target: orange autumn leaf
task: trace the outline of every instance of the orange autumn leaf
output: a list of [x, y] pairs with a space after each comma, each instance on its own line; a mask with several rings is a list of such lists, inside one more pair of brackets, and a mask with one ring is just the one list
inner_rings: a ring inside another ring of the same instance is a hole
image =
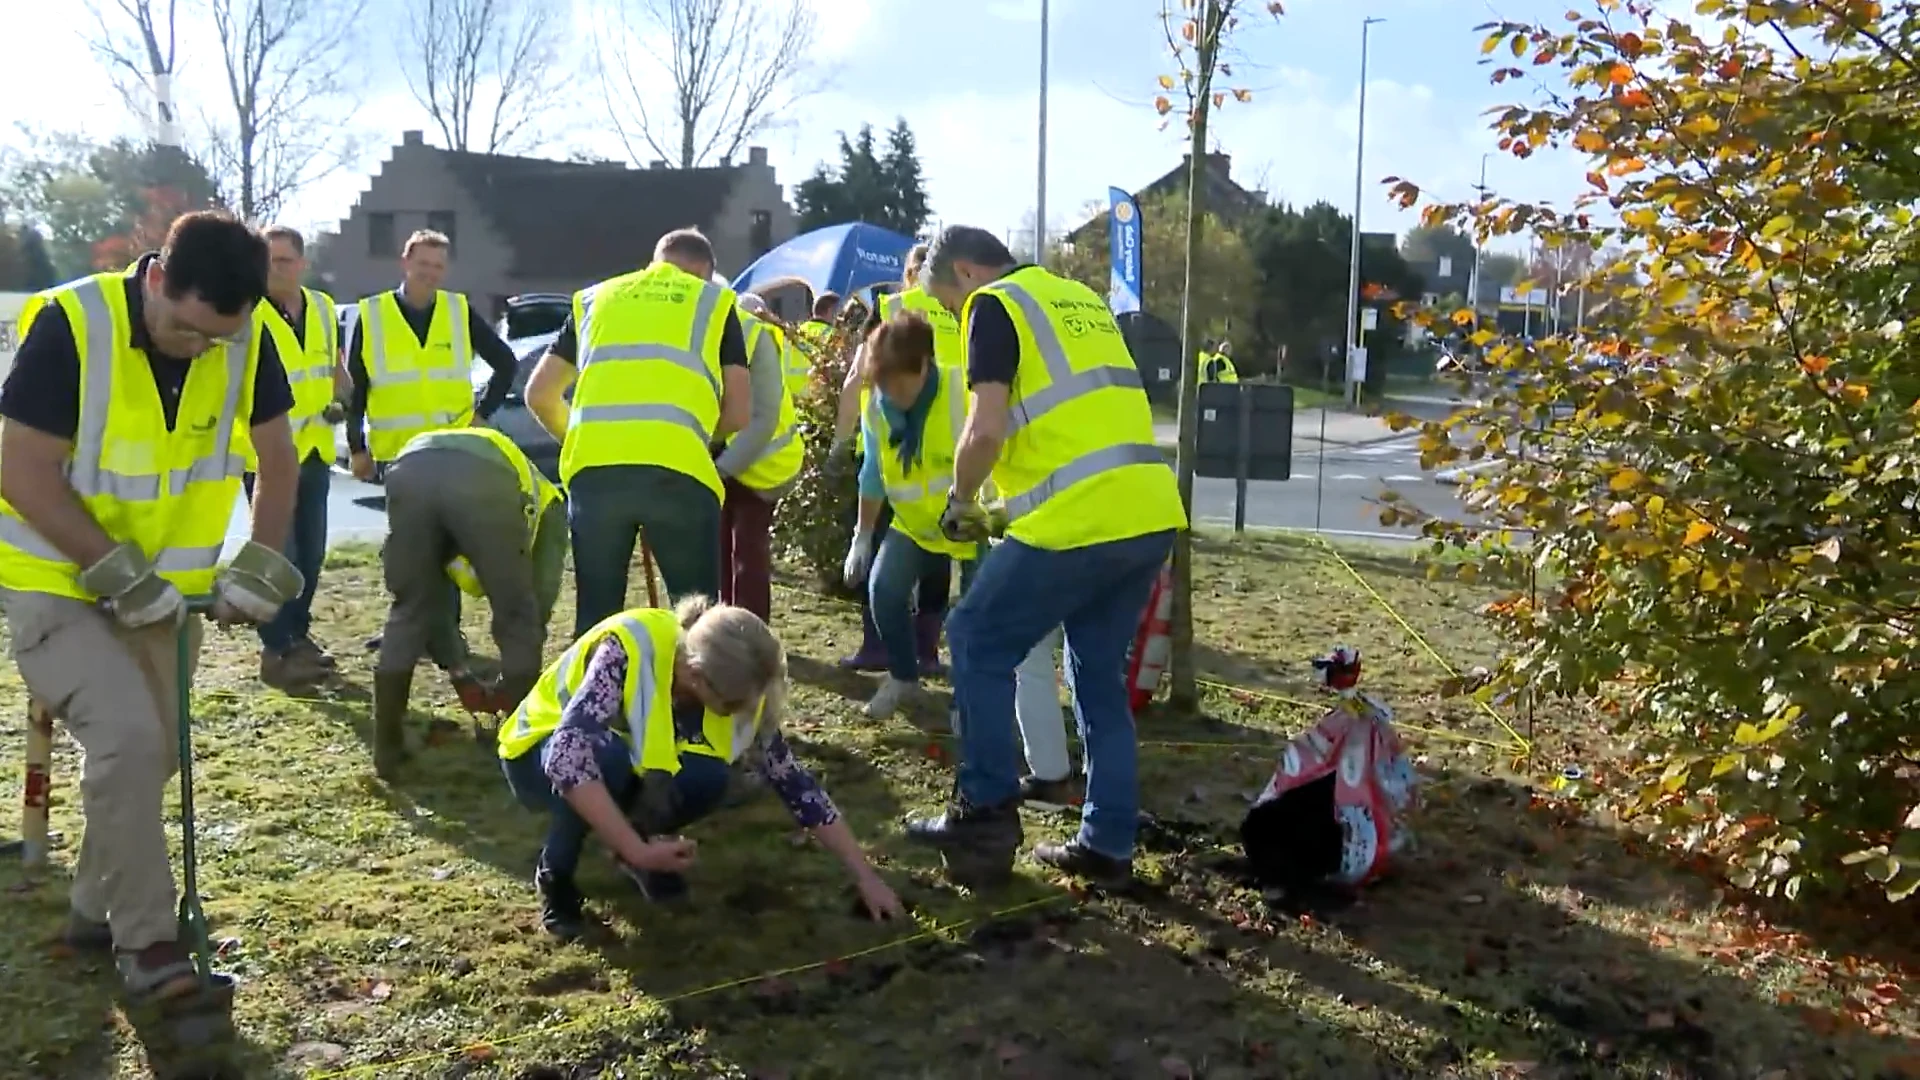
[[1839, 397], [1849, 404], [1857, 406], [1865, 402], [1869, 393], [1868, 388], [1860, 384], [1854, 383], [1846, 383], [1839, 387], [1837, 392]]
[[1573, 145], [1579, 150], [1589, 153], [1599, 153], [1605, 150], [1607, 146], [1607, 141], [1604, 135], [1592, 129], [1585, 129], [1577, 132], [1573, 139]]
[[1830, 358], [1824, 356], [1810, 355], [1802, 359], [1801, 366], [1809, 375], [1820, 376], [1827, 370], [1831, 362]]
[[1741, 58], [1737, 56], [1733, 56], [1722, 62], [1716, 69], [1716, 74], [1723, 79], [1734, 79], [1744, 70], [1744, 64]]
[[1616, 99], [1621, 106], [1628, 108], [1643, 108], [1651, 105], [1651, 97], [1644, 89], [1634, 89], [1621, 94]]
[[1623, 86], [1633, 79], [1633, 69], [1624, 63], [1614, 63], [1608, 71], [1608, 82], [1615, 86]]

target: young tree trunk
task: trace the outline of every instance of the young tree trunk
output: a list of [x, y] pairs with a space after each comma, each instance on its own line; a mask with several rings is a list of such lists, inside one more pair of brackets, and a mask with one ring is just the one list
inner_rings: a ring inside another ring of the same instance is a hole
[[[1200, 248], [1205, 208], [1203, 173], [1214, 67], [1229, 0], [1202, 0], [1198, 26], [1191, 118], [1185, 271], [1180, 329], [1181, 363], [1177, 402], [1178, 446], [1176, 468], [1179, 493], [1191, 520], [1198, 423], [1197, 394], [1199, 385], [1194, 344], [1194, 272]], [[1193, 655], [1191, 530], [1176, 533], [1172, 564], [1173, 599], [1170, 629], [1171, 706], [1177, 709], [1192, 709], [1198, 705], [1198, 687]]]

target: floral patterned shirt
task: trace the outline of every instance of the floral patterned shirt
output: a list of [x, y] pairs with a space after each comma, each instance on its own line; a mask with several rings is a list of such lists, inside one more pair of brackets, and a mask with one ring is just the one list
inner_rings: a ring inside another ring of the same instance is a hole
[[[581, 784], [603, 780], [598, 753], [611, 740], [619, 740], [624, 724], [624, 686], [629, 658], [618, 638], [609, 634], [596, 645], [579, 689], [564, 707], [561, 722], [551, 736], [544, 757], [545, 772], [557, 791], [564, 793]], [[840, 817], [830, 797], [806, 767], [798, 761], [778, 728], [762, 730], [758, 745], [747, 752], [748, 759], [764, 781], [778, 794], [798, 824], [809, 829], [835, 823]], [[698, 737], [703, 714], [695, 709], [686, 711], [694, 731], [679, 730], [684, 724], [676, 717], [676, 737]]]

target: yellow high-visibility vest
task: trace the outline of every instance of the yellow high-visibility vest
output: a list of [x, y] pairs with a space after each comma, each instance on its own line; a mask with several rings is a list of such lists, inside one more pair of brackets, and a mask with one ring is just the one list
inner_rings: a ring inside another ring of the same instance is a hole
[[964, 367], [964, 341], [960, 334], [959, 320], [943, 305], [923, 288], [917, 287], [881, 297], [879, 308], [882, 319], [890, 319], [902, 311], [917, 311], [926, 318], [934, 331], [936, 363], [943, 368]]
[[965, 374], [960, 367], [943, 368], [936, 364], [927, 377], [938, 380], [937, 396], [924, 420], [917, 458], [910, 468], [902, 465], [899, 454], [887, 444], [890, 427], [878, 393], [868, 396], [867, 417], [882, 445], [867, 452], [877, 454], [887, 501], [893, 508], [892, 529], [902, 532], [924, 550], [964, 560], [978, 556], [978, 544], [949, 541], [940, 530], [940, 523], [953, 482], [954, 461], [967, 410]]
[[576, 383], [561, 455], [562, 483], [584, 468], [608, 465], [653, 465], [676, 470], [701, 481], [723, 500], [724, 492], [709, 449], [718, 422], [723, 388], [719, 352], [727, 316], [735, 311], [735, 293], [662, 262], [637, 272], [606, 280], [574, 296], [573, 315], [578, 343]]
[[[525, 453], [503, 433], [493, 428], [473, 427], [455, 433], [462, 437], [469, 436], [486, 440], [500, 452], [516, 473], [522, 498], [522, 509], [527, 525], [527, 542], [530, 549], [547, 509], [562, 497], [561, 493], [532, 463]], [[461, 590], [477, 598], [482, 598], [487, 594], [467, 557], [459, 554], [446, 565], [447, 574]], [[420, 437], [401, 450], [401, 457], [415, 449]]]
[[1105, 300], [1079, 283], [1029, 265], [977, 290], [968, 299], [961, 318], [963, 336], [979, 296], [996, 296], [1011, 317], [1021, 346], [1011, 394], [1008, 435], [993, 471], [993, 481], [1005, 499], [1011, 537], [1037, 549], [1068, 550], [1188, 525], [1168, 456], [1154, 442], [1152, 414], [1136, 366]]
[[[324, 461], [334, 457], [333, 425], [324, 419], [323, 412], [334, 399], [334, 375], [338, 351], [338, 321], [335, 303], [328, 294], [304, 288], [304, 334], [297, 338], [275, 305], [265, 300], [255, 307], [256, 332], [270, 334], [287, 375], [294, 403], [288, 415], [297, 459], [303, 461], [311, 454], [318, 453]], [[246, 453], [249, 470], [258, 464], [249, 438]]]
[[753, 741], [765, 706], [764, 695], [754, 706], [731, 718], [706, 709], [700, 736], [682, 740], [675, 734], [672, 713], [672, 678], [681, 627], [673, 611], [662, 609], [635, 608], [617, 614], [593, 626], [545, 670], [532, 691], [502, 727], [497, 742], [500, 759], [513, 760], [529, 752], [558, 727], [566, 702], [579, 690], [596, 647], [609, 635], [618, 639], [628, 659], [622, 699], [625, 729], [615, 731], [627, 744], [635, 773], [653, 770], [678, 773], [680, 754], [695, 753], [734, 762]]
[[[790, 397], [796, 399], [807, 393], [812, 381], [812, 370], [810, 358], [805, 350], [795, 345], [789, 332], [782, 326], [770, 319], [759, 319], [760, 324], [766, 333], [770, 334], [780, 354], [783, 374], [783, 383]], [[744, 329], [746, 315], [743, 311], [741, 315]], [[752, 347], [749, 343], [749, 357], [752, 353]]]
[[834, 331], [832, 324], [818, 319], [808, 319], [795, 328], [795, 334], [801, 347], [804, 351], [817, 357], [823, 354], [832, 338]]
[[[172, 428], [169, 432], [147, 355], [129, 345], [132, 333], [124, 273], [106, 273], [76, 280], [43, 294], [67, 313], [79, 355], [80, 409], [67, 479], [87, 511], [113, 541], [138, 545], [161, 576], [189, 596], [209, 594], [246, 465], [244, 431], [251, 417], [259, 341], [250, 318], [235, 339], [218, 343], [191, 363]], [[92, 601], [98, 599], [79, 585], [81, 568], [35, 531], [11, 505], [0, 499], [0, 588]]]
[[1219, 383], [1238, 383], [1237, 371], [1230, 357], [1225, 354], [1216, 353], [1215, 358], [1219, 366], [1215, 378]]
[[[804, 445], [799, 436], [796, 412], [791, 391], [783, 384], [775, 432], [764, 451], [738, 478], [740, 484], [757, 491], [771, 491], [796, 479], [804, 465]], [[741, 312], [740, 320], [744, 331], [748, 356], [752, 357], [759, 342], [767, 335], [777, 335], [777, 329], [756, 317]]]
[[470, 426], [473, 415], [472, 364], [474, 357], [469, 335], [470, 315], [468, 301], [464, 294], [437, 291], [424, 344], [406, 321], [394, 292], [387, 292], [358, 301], [359, 317], [369, 387], [366, 414], [370, 455], [378, 462], [391, 462], [410, 439], [423, 432]]

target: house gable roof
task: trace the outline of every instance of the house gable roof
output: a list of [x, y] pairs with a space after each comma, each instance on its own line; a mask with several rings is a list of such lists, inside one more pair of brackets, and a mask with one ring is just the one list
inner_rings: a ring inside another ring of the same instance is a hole
[[[1208, 211], [1224, 219], [1232, 220], [1257, 211], [1266, 205], [1266, 192], [1246, 189], [1230, 177], [1231, 155], [1215, 152], [1206, 155], [1202, 172]], [[1191, 155], [1184, 155], [1181, 163], [1131, 194], [1138, 203], [1155, 197], [1184, 189], [1190, 174]], [[1108, 211], [1103, 210], [1074, 230], [1069, 236], [1076, 242], [1081, 242], [1108, 228]]]
[[440, 150], [442, 162], [514, 252], [511, 274], [526, 279], [598, 279], [629, 272], [649, 263], [655, 243], [664, 233], [687, 226], [708, 228], [721, 211], [741, 170], [737, 167], [638, 170], [610, 163], [583, 163]]

